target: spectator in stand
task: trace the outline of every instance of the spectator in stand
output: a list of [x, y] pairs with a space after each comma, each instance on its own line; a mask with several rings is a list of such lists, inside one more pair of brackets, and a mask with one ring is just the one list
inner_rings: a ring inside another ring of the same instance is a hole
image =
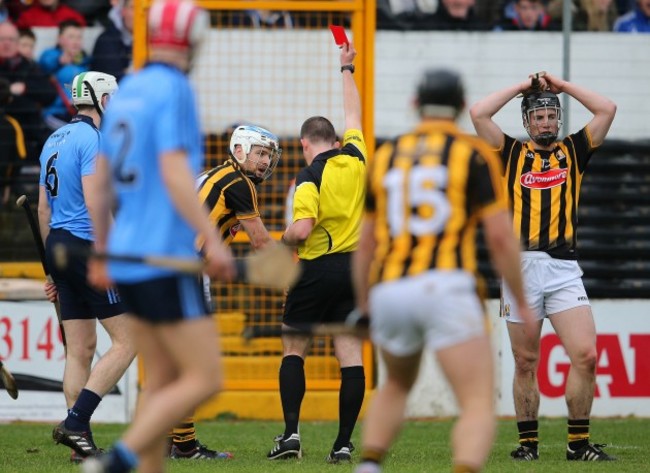
[[617, 9], [614, 0], [580, 0], [580, 7], [574, 18], [574, 30], [579, 31], [612, 31], [617, 15]]
[[18, 122], [12, 117], [6, 114], [6, 107], [12, 100], [9, 81], [4, 78], [0, 78], [0, 207], [6, 206], [10, 200], [10, 193], [14, 178], [17, 173], [17, 163], [26, 158], [26, 152], [22, 128]]
[[546, 6], [542, 0], [516, 0], [513, 2], [514, 14], [512, 18], [505, 17], [500, 24], [494, 28], [498, 31], [557, 31], [561, 29], [561, 25], [553, 20], [546, 10]]
[[30, 28], [19, 30], [18, 52], [25, 58], [31, 61], [35, 60], [34, 56], [34, 52], [36, 40], [36, 37], [34, 33]]
[[76, 11], [65, 5], [60, 4], [59, 0], [34, 0], [34, 3], [20, 15], [16, 23], [19, 28], [48, 27], [58, 27], [60, 23], [66, 20], [75, 20], [82, 26], [87, 26], [84, 17]]
[[95, 24], [99, 24], [103, 25], [111, 8], [111, 1], [107, 0], [62, 0], [64, 4], [83, 15], [88, 25]]
[[476, 16], [474, 10], [475, 0], [439, 0], [437, 11], [424, 22], [414, 25], [414, 29], [439, 30], [487, 30], [488, 26]]
[[[573, 0], [571, 7], [572, 15], [572, 30], [577, 31], [612, 31], [613, 24], [618, 14], [614, 0]], [[561, 23], [563, 14], [563, 0], [552, 0], [548, 2], [547, 11], [552, 18], [559, 23]]]
[[9, 81], [12, 99], [7, 108], [7, 112], [19, 122], [23, 128], [28, 149], [27, 154], [28, 158], [38, 159], [42, 146], [49, 133], [41, 114], [41, 108], [48, 106], [55, 100], [57, 92], [54, 86], [36, 63], [21, 56], [18, 51], [18, 44], [19, 34], [17, 29], [11, 22], [2, 22], [0, 26], [0, 75]]
[[415, 28], [414, 26], [419, 24], [425, 25], [431, 21], [431, 17], [436, 10], [438, 2], [432, 2], [421, 0], [378, 0], [377, 5], [377, 29], [407, 31], [413, 29], [427, 29], [425, 28]]
[[66, 88], [78, 74], [89, 70], [90, 57], [82, 50], [83, 30], [80, 24], [73, 20], [65, 20], [59, 26], [59, 32], [56, 46], [44, 51], [39, 60], [39, 64], [44, 72], [50, 75], [53, 83], [57, 89], [58, 96], [55, 100], [43, 113], [47, 125], [52, 129], [57, 129], [68, 123], [76, 111], [72, 103], [71, 91]]
[[94, 46], [90, 69], [110, 74], [116, 77], [118, 81], [130, 70], [132, 62], [133, 22], [133, 0], [117, 0], [108, 16], [110, 21], [104, 32], [98, 37]]
[[614, 31], [618, 32], [633, 33], [650, 33], [650, 0], [638, 0], [635, 9], [619, 17], [614, 24]]

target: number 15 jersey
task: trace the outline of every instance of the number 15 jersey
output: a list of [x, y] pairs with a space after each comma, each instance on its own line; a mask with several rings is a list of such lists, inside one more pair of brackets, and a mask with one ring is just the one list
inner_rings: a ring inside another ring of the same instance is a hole
[[483, 140], [462, 133], [453, 122], [436, 121], [422, 124], [413, 132], [381, 145], [370, 165], [366, 204], [366, 212], [375, 217], [376, 250], [370, 273], [370, 284], [416, 275], [431, 270], [448, 270], [461, 269], [474, 274], [477, 270], [476, 247], [476, 227], [483, 213], [507, 209], [506, 202], [500, 182], [501, 168], [498, 156]]

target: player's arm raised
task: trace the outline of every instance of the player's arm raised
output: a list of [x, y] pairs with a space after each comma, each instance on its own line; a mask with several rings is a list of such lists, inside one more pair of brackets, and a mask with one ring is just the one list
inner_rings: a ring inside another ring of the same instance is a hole
[[504, 134], [500, 127], [493, 121], [493, 116], [500, 110], [513, 98], [521, 93], [527, 92], [531, 87], [531, 79], [525, 81], [493, 93], [480, 100], [473, 105], [470, 110], [470, 116], [477, 133], [482, 138], [495, 148], [500, 148], [503, 144]]
[[[342, 69], [343, 83], [343, 96], [345, 120], [345, 129], [356, 129], [361, 130], [361, 102], [358, 90], [352, 72], [348, 69]], [[341, 47], [341, 53], [340, 58], [341, 66], [354, 66], [354, 62], [357, 52], [352, 43], [344, 43]]]
[[588, 123], [587, 127], [591, 136], [593, 146], [599, 146], [604, 140], [614, 119], [616, 113], [617, 107], [615, 103], [609, 99], [574, 83], [563, 80], [547, 73], [544, 78], [545, 78], [550, 91], [557, 94], [564, 92], [576, 99], [593, 114], [592, 120]]

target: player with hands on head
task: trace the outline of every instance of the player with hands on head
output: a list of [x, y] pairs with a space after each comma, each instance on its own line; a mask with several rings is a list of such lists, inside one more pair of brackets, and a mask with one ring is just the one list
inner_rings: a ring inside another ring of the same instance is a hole
[[520, 268], [519, 245], [513, 234], [504, 191], [499, 181], [501, 169], [498, 157], [485, 142], [462, 132], [454, 122], [466, 104], [460, 75], [448, 69], [425, 70], [417, 88], [416, 102], [421, 121], [416, 129], [382, 145], [376, 153], [369, 169], [365, 213], [358, 250], [353, 257], [353, 277], [358, 310], [370, 314], [370, 337], [382, 354], [388, 377], [374, 397], [364, 419], [361, 462], [355, 473], [379, 473], [382, 462], [402, 426], [407, 397], [416, 380], [424, 348], [433, 351], [454, 393], [460, 413], [451, 435], [454, 473], [480, 472], [493, 445], [495, 426], [493, 355], [482, 303], [478, 294], [476, 243], [478, 222], [482, 224], [492, 263], [511, 289], [517, 307], [532, 330], [534, 319], [525, 299]]
[[[95, 246], [96, 252], [120, 255], [162, 255], [179, 258], [195, 258], [197, 237], [203, 238], [206, 274], [229, 282], [235, 275], [234, 258], [222, 242], [196, 196], [195, 178], [204, 164], [201, 130], [195, 96], [188, 77], [194, 53], [209, 28], [209, 14], [189, 0], [156, 0], [151, 5], [147, 18], [149, 62], [140, 70], [124, 78], [102, 125], [105, 138], [98, 161], [98, 173], [101, 179]], [[163, 472], [167, 433], [188, 414], [222, 388], [221, 356], [216, 328], [204, 301], [201, 286], [196, 275], [183, 274], [170, 269], [112, 260], [106, 265], [96, 261], [92, 269], [93, 280], [99, 283], [114, 280], [131, 317], [132, 329], [146, 377], [134, 420], [110, 452], [82, 463], [83, 472], [124, 473], [136, 468], [143, 473]], [[109, 231], [109, 210], [113, 189], [117, 203], [115, 220]]]
[[[506, 320], [515, 363], [514, 398], [520, 446], [510, 454], [514, 460], [538, 460], [538, 416], [540, 397], [536, 374], [538, 369], [541, 331], [543, 320], [548, 318], [568, 354], [571, 366], [567, 379], [565, 396], [568, 410], [567, 460], [605, 461], [614, 459], [602, 450], [603, 445], [590, 443], [589, 421], [594, 394], [597, 356], [596, 345], [596, 330], [588, 298], [582, 280], [582, 271], [577, 261], [577, 209], [582, 178], [595, 150], [602, 144], [615, 116], [616, 106], [611, 100], [576, 84], [544, 72], [530, 75], [528, 79], [491, 94], [478, 102], [471, 109], [470, 114], [478, 135], [499, 150], [504, 168], [502, 177], [513, 216], [513, 227], [523, 246], [522, 267], [528, 300], [537, 320], [537, 326], [532, 335], [521, 324], [521, 316], [507, 287], [502, 288], [502, 315]], [[565, 93], [577, 100], [592, 114], [591, 120], [580, 130], [562, 139], [558, 138], [563, 115], [558, 95]], [[523, 94], [521, 105], [522, 121], [531, 140], [520, 141], [504, 133], [494, 120], [494, 115], [519, 94]]]
[[[301, 126], [300, 139], [304, 157], [307, 164], [298, 174], [293, 202], [293, 219], [281, 238], [284, 243], [297, 248], [302, 272], [300, 279], [288, 292], [283, 317], [283, 355], [279, 376], [280, 392], [285, 424], [284, 433], [275, 438], [276, 446], [266, 455], [269, 460], [302, 456], [302, 447], [299, 430], [300, 407], [305, 393], [304, 361], [312, 339], [299, 328], [312, 323], [343, 322], [355, 305], [351, 277], [351, 255], [357, 248], [363, 204], [367, 151], [361, 128], [361, 102], [353, 76], [356, 51], [352, 43], [343, 43], [340, 54], [345, 124], [342, 147], [338, 141], [334, 127], [328, 119], [317, 115], [308, 119]], [[350, 439], [360, 411], [365, 391], [365, 377], [362, 361], [362, 341], [351, 335], [336, 335], [334, 339], [334, 350], [341, 369], [341, 383], [339, 401], [339, 431], [326, 461], [332, 463], [351, 460], [352, 445]]]
[[[115, 77], [100, 72], [90, 71], [76, 75], [72, 82], [72, 101], [78, 112], [71, 122], [50, 136], [43, 147], [40, 159], [41, 166], [38, 209], [39, 226], [45, 247], [47, 267], [51, 269], [52, 282], [45, 282], [45, 294], [52, 303], [59, 299], [63, 329], [67, 340], [63, 386], [68, 412], [67, 418], [55, 427], [52, 434], [55, 441], [72, 448], [71, 461], [76, 462], [100, 452], [94, 442], [90, 426], [90, 418], [104, 396], [115, 386], [135, 356], [134, 341], [130, 331], [124, 307], [114, 287], [99, 291], [88, 284], [85, 258], [72, 256], [66, 269], [60, 269], [54, 262], [54, 249], [58, 244], [92, 248], [94, 237], [92, 219], [99, 195], [96, 158], [102, 138], [99, 129], [105, 109], [112, 95], [118, 88]], [[111, 347], [91, 369], [97, 342], [96, 323], [98, 319], [111, 338]]]
[[[208, 210], [210, 220], [217, 230], [224, 244], [229, 245], [237, 233], [242, 229], [246, 232], [254, 250], [262, 249], [274, 243], [260, 216], [256, 187], [271, 176], [277, 165], [282, 153], [277, 136], [263, 128], [251, 125], [240, 125], [233, 131], [229, 145], [230, 158], [224, 163], [202, 173], [197, 180], [199, 199]], [[188, 417], [175, 427], [170, 435], [170, 458], [179, 459], [224, 459], [233, 457], [231, 453], [211, 450], [197, 440], [194, 418]], [[204, 277], [203, 285], [206, 300], [211, 307], [210, 282], [209, 277]]]

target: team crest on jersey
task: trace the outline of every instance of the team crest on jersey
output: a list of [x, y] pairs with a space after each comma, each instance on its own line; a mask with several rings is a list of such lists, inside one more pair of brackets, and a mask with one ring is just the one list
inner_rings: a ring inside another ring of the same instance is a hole
[[567, 169], [551, 169], [541, 172], [529, 172], [522, 175], [520, 179], [520, 184], [524, 187], [532, 189], [548, 189], [566, 183], [568, 173]]
[[236, 224], [230, 227], [229, 231], [230, 235], [234, 238], [238, 232], [241, 228], [241, 224], [239, 223]]

